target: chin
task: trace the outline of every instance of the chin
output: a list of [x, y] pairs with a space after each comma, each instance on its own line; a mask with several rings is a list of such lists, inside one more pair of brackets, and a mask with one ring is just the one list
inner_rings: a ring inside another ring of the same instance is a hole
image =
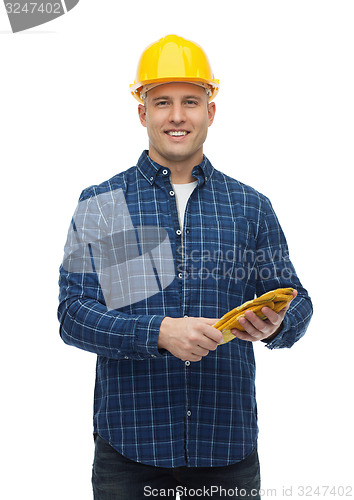
[[183, 154], [169, 153], [165, 156], [169, 159], [175, 161], [180, 161], [187, 160], [192, 155]]
[[176, 161], [180, 162], [189, 160], [194, 155], [196, 154], [198, 150], [189, 151], [185, 151], [169, 150], [170, 151], [166, 151], [165, 157], [172, 161]]

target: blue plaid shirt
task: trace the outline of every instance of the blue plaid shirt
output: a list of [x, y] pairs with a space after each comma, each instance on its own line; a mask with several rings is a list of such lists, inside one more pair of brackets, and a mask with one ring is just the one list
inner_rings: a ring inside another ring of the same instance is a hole
[[176, 201], [168, 169], [153, 162], [144, 151], [137, 165], [99, 185], [87, 188], [81, 193], [80, 202], [118, 189], [123, 191], [133, 226], [154, 226], [164, 228], [168, 233], [174, 261], [175, 277], [166, 288], [145, 299], [118, 309], [108, 309], [96, 273], [79, 273], [60, 269], [60, 303], [58, 311], [61, 337], [65, 343], [97, 354], [97, 365], [94, 401], [94, 430], [121, 454], [135, 461], [159, 467], [198, 466], [224, 466], [243, 460], [255, 447], [258, 433], [255, 391], [255, 363], [252, 343], [236, 339], [212, 351], [199, 362], [184, 362], [157, 347], [160, 324], [165, 316], [177, 318], [186, 316], [220, 318], [229, 310], [267, 291], [281, 287], [293, 287], [299, 292], [285, 316], [282, 329], [275, 339], [266, 344], [269, 349], [290, 347], [304, 335], [312, 314], [311, 300], [299, 280], [289, 258], [286, 240], [269, 200], [260, 193], [215, 169], [204, 155], [201, 165], [194, 167], [192, 175], [197, 179], [197, 185], [190, 197], [186, 208], [183, 231], [180, 230]]

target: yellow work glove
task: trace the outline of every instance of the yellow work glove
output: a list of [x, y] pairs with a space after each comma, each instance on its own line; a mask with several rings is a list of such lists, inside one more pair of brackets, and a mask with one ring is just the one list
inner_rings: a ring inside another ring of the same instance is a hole
[[261, 310], [265, 306], [277, 312], [281, 310], [288, 304], [292, 297], [293, 288], [281, 288], [267, 292], [253, 300], [248, 301], [225, 314], [217, 323], [213, 325], [216, 328], [222, 332], [224, 337], [222, 344], [224, 344], [236, 338], [231, 332], [231, 329], [235, 328], [242, 331], [246, 331], [238, 321], [239, 318], [244, 317], [244, 313], [249, 310], [254, 312], [259, 317], [264, 320], [266, 317]]

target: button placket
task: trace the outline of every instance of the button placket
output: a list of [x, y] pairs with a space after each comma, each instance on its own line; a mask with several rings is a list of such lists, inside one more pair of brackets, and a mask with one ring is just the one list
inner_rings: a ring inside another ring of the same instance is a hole
[[[164, 184], [171, 200], [172, 205], [171, 206], [171, 210], [173, 218], [173, 224], [175, 227], [174, 232], [177, 237], [176, 240], [176, 245], [181, 245], [182, 234], [182, 230], [179, 226], [177, 203], [172, 201], [174, 197], [176, 201], [175, 193], [170, 182], [169, 183], [166, 177], [169, 175], [169, 171], [163, 168], [162, 173], [164, 177]], [[182, 290], [184, 274], [183, 272], [178, 272], [177, 275], [178, 280], [179, 292], [182, 299]], [[183, 265], [183, 254], [182, 257], [178, 253], [177, 257], [176, 268], [180, 270]]]

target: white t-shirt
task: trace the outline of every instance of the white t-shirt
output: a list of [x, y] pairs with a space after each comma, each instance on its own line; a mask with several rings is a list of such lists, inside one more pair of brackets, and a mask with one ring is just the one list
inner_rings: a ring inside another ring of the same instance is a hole
[[185, 210], [187, 202], [190, 196], [197, 184], [197, 181], [185, 184], [173, 184], [173, 187], [175, 194], [180, 225], [181, 230], [183, 230], [184, 218]]

